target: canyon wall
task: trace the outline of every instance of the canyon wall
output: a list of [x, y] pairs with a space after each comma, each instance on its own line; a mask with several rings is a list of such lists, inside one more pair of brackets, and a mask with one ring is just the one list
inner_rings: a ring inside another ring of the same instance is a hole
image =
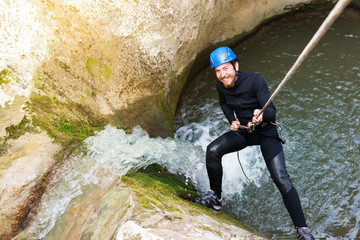
[[[299, 9], [313, 7], [328, 7], [335, 1], [313, 0], [203, 0], [199, 1], [177, 0], [141, 1], [137, 0], [107, 1], [64, 0], [44, 1], [25, 0], [17, 1], [8, 1], [0, 3], [3, 10], [0, 14], [2, 25], [0, 40], [0, 60], [1, 82], [0, 95], [1, 115], [0, 136], [5, 134], [4, 128], [10, 124], [17, 124], [24, 114], [18, 113], [26, 101], [43, 107], [44, 102], [39, 100], [39, 96], [45, 96], [62, 103], [70, 103], [83, 110], [69, 116], [64, 113], [57, 113], [70, 121], [75, 118], [88, 120], [89, 113], [101, 116], [102, 121], [128, 127], [139, 125], [154, 136], [167, 136], [172, 134], [172, 124], [179, 96], [190, 76], [208, 63], [208, 55], [216, 47], [224, 44], [231, 45], [256, 29], [259, 25], [272, 18]], [[30, 107], [28, 111], [35, 115], [50, 112], [40, 107]]]
[[[244, 37], [253, 32], [262, 24], [277, 16], [306, 8], [329, 8], [334, 4], [335, 0], [180, 0], [162, 0], [154, 1], [132, 0], [106, 1], [92, 0], [54, 0], [50, 1], [20, 0], [1, 0], [0, 57], [0, 175], [1, 210], [0, 217], [2, 225], [0, 235], [9, 238], [18, 232], [26, 225], [26, 219], [31, 207], [37, 201], [45, 187], [43, 183], [47, 178], [56, 160], [53, 156], [60, 148], [47, 135], [39, 133], [42, 129], [59, 142], [71, 144], [71, 137], [62, 135], [61, 131], [69, 131], [75, 129], [79, 123], [93, 127], [100, 127], [109, 122], [120, 127], [129, 128], [139, 125], [153, 136], [169, 136], [173, 133], [172, 125], [179, 97], [187, 83], [195, 73], [207, 65], [209, 53], [215, 48], [222, 45], [233, 45]], [[7, 142], [14, 132], [13, 127], [22, 122], [26, 125], [27, 121], [33, 121], [34, 133]], [[26, 171], [27, 161], [31, 161], [31, 171]], [[353, 1], [353, 6], [360, 6], [359, 1]], [[18, 173], [15, 182], [11, 173]]]

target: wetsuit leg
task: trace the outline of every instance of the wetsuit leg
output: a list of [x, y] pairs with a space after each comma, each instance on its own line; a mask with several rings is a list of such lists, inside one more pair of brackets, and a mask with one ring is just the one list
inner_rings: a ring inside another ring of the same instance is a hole
[[285, 205], [295, 226], [298, 227], [302, 227], [306, 226], [305, 218], [303, 212], [298, 194], [290, 179], [286, 169], [285, 159], [282, 146], [280, 142], [276, 138], [263, 136], [261, 140], [261, 150], [266, 163], [268, 169], [274, 182], [280, 191]]
[[228, 153], [238, 151], [246, 147], [246, 138], [238, 132], [234, 131], [230, 131], [225, 133], [216, 139], [207, 146], [206, 157], [206, 166], [210, 183], [210, 187], [215, 193], [219, 198], [221, 198], [223, 170], [221, 161], [223, 156]]

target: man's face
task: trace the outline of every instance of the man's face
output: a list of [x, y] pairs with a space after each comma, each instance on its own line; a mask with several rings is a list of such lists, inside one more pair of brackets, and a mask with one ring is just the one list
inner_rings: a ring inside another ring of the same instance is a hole
[[238, 62], [235, 62], [235, 68], [234, 67], [230, 62], [226, 62], [228, 63], [225, 63], [216, 67], [215, 66], [215, 71], [216, 75], [219, 80], [224, 86], [226, 88], [231, 88], [235, 86], [235, 82], [237, 78], [235, 69], [238, 70]]

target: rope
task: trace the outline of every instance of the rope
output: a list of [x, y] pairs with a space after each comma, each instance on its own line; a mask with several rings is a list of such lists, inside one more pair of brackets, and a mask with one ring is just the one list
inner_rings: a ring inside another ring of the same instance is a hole
[[[257, 117], [258, 118], [264, 111], [280, 91], [281, 89], [295, 72], [300, 66], [305, 59], [309, 54], [333, 23], [340, 15], [346, 7], [352, 0], [339, 0], [322, 24], [310, 41], [299, 56], [294, 64], [280, 83], [274, 92], [261, 110]], [[249, 179], [245, 173], [239, 158], [239, 151], [237, 151], [237, 155], [239, 163], [244, 174], [247, 179], [251, 182], [254, 182]], [[249, 126], [240, 125], [241, 128], [249, 129]]]
[[342, 12], [351, 1], [352, 0], [339, 0], [327, 17], [322, 24], [313, 37], [302, 52], [292, 67], [278, 86], [277, 88], [266, 103], [258, 115], [258, 117], [263, 113], [270, 103], [280, 91], [281, 89], [299, 67], [311, 51], [316, 45], [337, 18], [339, 17]]
[[253, 182], [253, 180], [249, 179], [245, 172], [241, 163], [239, 155], [239, 151], [237, 151], [237, 158], [240, 165], [243, 173], [246, 178], [251, 182]]

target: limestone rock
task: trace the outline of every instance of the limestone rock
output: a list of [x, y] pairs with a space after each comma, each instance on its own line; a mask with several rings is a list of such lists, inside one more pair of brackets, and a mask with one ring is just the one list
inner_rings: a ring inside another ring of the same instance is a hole
[[8, 239], [21, 230], [25, 226], [28, 214], [33, 205], [38, 202], [45, 187], [44, 183], [54, 163], [53, 154], [60, 149], [60, 146], [53, 144], [51, 140], [44, 132], [40, 134], [27, 134], [16, 140], [9, 141], [10, 147], [9, 152], [0, 158], [0, 235], [0, 239]]
[[[4, 136], [4, 128], [21, 120], [23, 114], [15, 100], [19, 95], [22, 103], [31, 100], [31, 96], [40, 95], [63, 102], [75, 103], [91, 110], [94, 114], [104, 116], [111, 122], [120, 125], [132, 126], [139, 125], [154, 136], [167, 136], [172, 133], [172, 124], [179, 96], [190, 76], [208, 64], [208, 55], [217, 45], [231, 45], [253, 31], [265, 21], [311, 3], [332, 3], [336, 0], [248, 0], [244, 1], [226, 0], [171, 1], [123, 0], [116, 1], [60, 0], [43, 1], [29, 0], [16, 1], [1, 1], [0, 60], [0, 73], [4, 68], [11, 69], [15, 76], [9, 81], [0, 81], [0, 105], [8, 109], [0, 112], [0, 136]], [[41, 195], [44, 188], [43, 183], [54, 162], [52, 156], [60, 147], [55, 144], [44, 134], [28, 134], [12, 142], [8, 154], [0, 158], [0, 239], [10, 238], [24, 226], [27, 215], [32, 205]], [[144, 234], [162, 235], [171, 234], [178, 236], [176, 231], [181, 231], [182, 236], [191, 233], [199, 236], [205, 232], [196, 230], [211, 225], [214, 231], [208, 231], [205, 236], [216, 235], [220, 238], [230, 238], [240, 230], [228, 225], [222, 234], [224, 226], [204, 217], [193, 218], [185, 214], [181, 217], [188, 223], [193, 222], [193, 226], [189, 227], [176, 216], [166, 213], [151, 213], [147, 220], [157, 222], [158, 228], [153, 229], [152, 225], [137, 218], [124, 220], [124, 225], [116, 230], [119, 236], [129, 234], [129, 230]], [[81, 208], [73, 207], [69, 214], [77, 215], [81, 213]], [[15, 104], [14, 112], [8, 112], [10, 104]], [[176, 224], [182, 227], [175, 229]], [[204, 224], [199, 223], [199, 218]]]
[[210, 1], [206, 0], [194, 1], [171, 1], [167, 0], [151, 1], [113, 1], [61, 0], [47, 1], [19, 0], [14, 3], [2, 2], [2, 29], [0, 33], [0, 70], [7, 67], [13, 70], [20, 82], [7, 83], [17, 91], [6, 92], [0, 87], [1, 96], [19, 94], [24, 97], [34, 93], [56, 98], [60, 101], [78, 103], [90, 108], [95, 114], [108, 116], [110, 122], [130, 126], [139, 125], [153, 135], [168, 136], [172, 131], [172, 124], [179, 96], [190, 75], [208, 64], [208, 55], [216, 46], [227, 44], [231, 45], [254, 30], [262, 23], [274, 17], [310, 4], [335, 2], [331, 0], [298, 0], [276, 1], [263, 0], [243, 1], [228, 0], [224, 1]]
[[[50, 239], [99, 239], [104, 240], [109, 239], [178, 239], [217, 240], [266, 239], [255, 231], [243, 228], [224, 222], [200, 212], [194, 211], [189, 212], [187, 208], [181, 208], [182, 212], [170, 212], [156, 208], [152, 209], [143, 208], [137, 200], [137, 196], [132, 192], [130, 188], [124, 186], [114, 178], [114, 183], [109, 186], [100, 185], [87, 189], [85, 193], [74, 200], [66, 212], [55, 226], [45, 238]], [[25, 231], [16, 236], [14, 240], [33, 239], [31, 233]]]

